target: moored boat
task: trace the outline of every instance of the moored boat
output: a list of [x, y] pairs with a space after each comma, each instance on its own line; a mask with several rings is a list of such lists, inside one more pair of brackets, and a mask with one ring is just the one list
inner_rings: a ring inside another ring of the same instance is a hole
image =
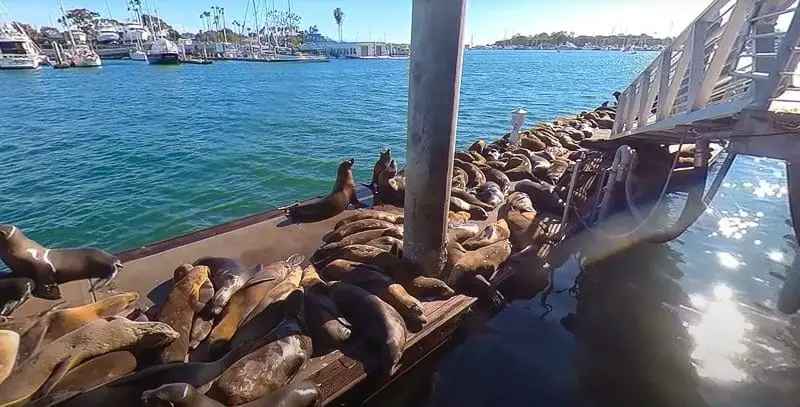
[[159, 65], [180, 64], [180, 51], [177, 45], [173, 42], [165, 38], [160, 38], [152, 44], [150, 51], [147, 52], [147, 62], [152, 65]]
[[11, 25], [0, 26], [0, 69], [35, 69], [39, 68], [42, 60], [35, 44], [25, 35]]

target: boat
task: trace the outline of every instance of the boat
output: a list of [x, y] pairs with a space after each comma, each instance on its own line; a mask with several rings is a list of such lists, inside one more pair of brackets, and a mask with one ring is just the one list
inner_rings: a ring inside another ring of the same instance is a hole
[[561, 50], [577, 50], [581, 49], [574, 44], [568, 41], [556, 47], [555, 49], [560, 51]]
[[180, 51], [177, 45], [173, 42], [165, 38], [160, 38], [152, 44], [151, 48], [147, 53], [147, 62], [150, 64], [155, 65], [180, 64]]
[[147, 53], [144, 51], [135, 49], [131, 49], [130, 51], [129, 49], [129, 58], [132, 60], [148, 62]]
[[102, 65], [102, 61], [98, 54], [87, 45], [74, 45], [67, 53], [71, 60], [73, 66], [78, 67], [99, 67]]
[[68, 29], [68, 36], [73, 39], [73, 43], [84, 43], [87, 41], [87, 37], [86, 33], [77, 27], [73, 26]]
[[298, 53], [290, 54], [275, 53], [270, 59], [270, 62], [329, 62], [330, 59], [328, 57], [321, 55], [310, 55]]
[[96, 38], [97, 43], [106, 43], [115, 42], [120, 40], [120, 36], [116, 27], [109, 23], [104, 22], [102, 23], [98, 23], [96, 30], [97, 31]]
[[0, 69], [36, 69], [40, 67], [42, 60], [38, 48], [29, 37], [19, 30], [10, 25], [0, 26]]
[[127, 22], [123, 24], [123, 40], [126, 42], [144, 42], [149, 41], [151, 37], [150, 33], [141, 23], [135, 22]]

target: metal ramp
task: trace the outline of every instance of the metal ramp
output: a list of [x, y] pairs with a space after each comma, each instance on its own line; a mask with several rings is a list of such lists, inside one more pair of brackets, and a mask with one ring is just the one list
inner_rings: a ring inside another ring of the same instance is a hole
[[755, 151], [748, 151], [754, 143], [744, 139], [759, 136], [786, 136], [800, 128], [800, 88], [794, 88], [794, 80], [800, 85], [800, 73], [796, 72], [799, 60], [800, 17], [797, 1], [777, 0], [716, 0], [620, 94], [615, 125], [611, 134], [611, 139], [632, 138], [671, 142], [682, 140], [689, 142], [702, 138], [722, 140], [740, 139], [729, 146], [734, 151], [791, 160], [800, 157], [800, 151], [792, 158], [779, 151], [768, 151], [762, 146]]

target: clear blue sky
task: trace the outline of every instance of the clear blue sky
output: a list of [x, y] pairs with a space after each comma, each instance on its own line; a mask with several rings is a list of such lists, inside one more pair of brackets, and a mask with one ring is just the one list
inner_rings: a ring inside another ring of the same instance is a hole
[[[465, 41], [473, 40], [476, 45], [493, 42], [513, 33], [530, 34], [563, 30], [578, 34], [643, 33], [662, 36], [679, 34], [711, 0], [467, 0], [467, 19]], [[345, 40], [386, 40], [392, 42], [408, 42], [410, 38], [411, 0], [292, 0], [292, 10], [302, 17], [301, 26], [317, 25], [322, 33], [334, 38], [338, 35], [331, 11], [336, 7], [341, 7], [345, 14], [343, 33]], [[228, 22], [244, 19], [247, 0], [147, 0], [151, 6], [155, 5], [161, 17], [180, 31], [196, 32], [203, 26], [198, 15], [212, 5], [224, 6]], [[55, 21], [58, 15], [58, 0], [0, 0], [6, 4], [14, 19], [38, 26], [49, 24], [49, 18]], [[110, 8], [111, 16], [118, 20], [128, 16], [125, 0], [63, 0], [66, 8], [88, 8], [107, 16]], [[266, 0], [275, 2], [276, 8], [286, 8], [288, 0]], [[265, 0], [255, 0], [262, 5]]]

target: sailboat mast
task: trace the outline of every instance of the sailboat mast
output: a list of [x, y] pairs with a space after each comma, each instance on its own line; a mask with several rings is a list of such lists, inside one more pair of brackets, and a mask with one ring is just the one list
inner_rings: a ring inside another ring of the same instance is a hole
[[67, 28], [67, 31], [71, 42], [73, 46], [76, 45], [72, 31], [68, 23], [67, 17], [62, 0], [59, 0], [60, 9], [64, 18], [64, 23]]

